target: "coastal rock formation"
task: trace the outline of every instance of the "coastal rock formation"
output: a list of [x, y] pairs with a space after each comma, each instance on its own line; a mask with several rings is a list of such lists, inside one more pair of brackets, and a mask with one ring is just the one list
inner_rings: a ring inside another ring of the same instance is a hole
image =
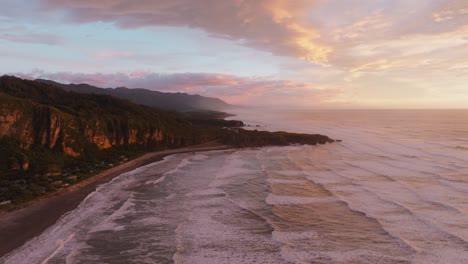
[[218, 117], [221, 113], [210, 112], [183, 114], [163, 111], [106, 95], [98, 94], [83, 94], [63, 90], [54, 85], [42, 82], [24, 80], [10, 76], [2, 76], [0, 80], [0, 154], [0, 201], [10, 201], [14, 204], [22, 202], [51, 191], [62, 188], [89, 177], [97, 172], [149, 151], [181, 147], [209, 142], [215, 142], [236, 147], [257, 147], [273, 145], [304, 144], [312, 145], [333, 142], [333, 140], [323, 135], [313, 135], [278, 132], [252, 131], [241, 129], [244, 123], [236, 120], [224, 120]]
[[[81, 120], [78, 116], [67, 115], [52, 107], [28, 103], [26, 106], [14, 103], [10, 104], [2, 104], [0, 111], [0, 137], [12, 137], [17, 139], [22, 142], [25, 149], [29, 149], [33, 145], [41, 144], [49, 149], [61, 150], [64, 154], [76, 157], [80, 155], [80, 148], [76, 142], [82, 141], [93, 144], [99, 149], [108, 149], [114, 146], [130, 144], [146, 145], [164, 141], [165, 135], [162, 130], [150, 126], [137, 128], [120, 124], [122, 120], [114, 119], [112, 123], [117, 125], [106, 125], [102, 122], [98, 120], [90, 124], [88, 121]], [[5, 98], [5, 94], [0, 94], [0, 100]], [[173, 137], [167, 142], [174, 142]]]
[[[11, 137], [20, 141], [25, 149], [29, 149], [32, 145], [41, 145], [49, 149], [61, 151], [66, 155], [78, 157], [86, 145], [93, 145], [101, 150], [111, 148], [115, 146], [135, 144], [145, 146], [161, 143], [168, 144], [176, 144], [184, 134], [183, 127], [189, 128], [189, 124], [177, 121], [169, 114], [165, 115], [156, 110], [129, 104], [128, 102], [103, 95], [97, 96], [83, 95], [64, 91], [58, 88], [50, 87], [46, 84], [23, 80], [8, 76], [2, 76], [0, 80], [0, 137]], [[94, 112], [87, 110], [85, 105], [90, 105], [99, 111]], [[75, 105], [69, 105], [65, 102], [74, 100]], [[177, 123], [177, 126], [171, 126], [170, 123]], [[39, 98], [34, 96], [40, 94]]]
[[306, 134], [283, 132], [273, 132], [253, 130], [235, 129], [230, 129], [223, 134], [222, 140], [225, 144], [237, 147], [252, 147], [275, 146], [284, 146], [292, 144], [314, 145], [321, 144], [332, 143], [336, 141], [327, 136], [318, 134]]
[[[0, 80], [0, 149], [0, 189], [9, 189], [5, 195], [0, 192], [0, 200], [12, 198], [24, 192], [28, 193], [28, 188], [34, 187], [39, 193], [50, 187], [48, 177], [58, 171], [64, 180], [71, 173], [79, 172], [85, 177], [97, 170], [101, 167], [118, 162], [120, 156], [130, 154], [134, 155], [157, 149], [163, 149], [202, 143], [213, 139], [215, 133], [201, 136], [194, 132], [190, 123], [179, 118], [178, 114], [138, 105], [106, 95], [88, 95], [65, 91], [57, 87], [38, 82], [25, 80], [10, 76], [2, 76]], [[14, 184], [22, 186], [13, 188]], [[40, 178], [42, 174], [47, 178]]]

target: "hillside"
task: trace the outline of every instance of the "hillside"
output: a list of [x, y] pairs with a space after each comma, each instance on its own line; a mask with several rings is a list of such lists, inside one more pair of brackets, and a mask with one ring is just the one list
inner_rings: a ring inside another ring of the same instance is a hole
[[128, 101], [115, 98], [108, 95], [96, 95], [68, 92], [48, 84], [20, 79], [4, 75], [0, 80], [0, 171], [0, 200], [17, 199], [27, 199], [80, 180], [99, 170], [147, 151], [198, 144], [217, 138], [216, 131], [206, 128], [201, 131], [200, 127], [194, 126], [176, 113], [157, 110], [153, 108], [134, 104]]
[[55, 85], [67, 91], [73, 91], [78, 93], [93, 94], [102, 94], [111, 95], [115, 97], [128, 100], [135, 103], [162, 109], [182, 112], [204, 110], [209, 110], [220, 111], [229, 107], [230, 105], [223, 101], [217, 98], [206, 97], [198, 95], [191, 95], [184, 93], [167, 93], [138, 88], [132, 89], [123, 87], [115, 88], [101, 88], [85, 84], [62, 84], [54, 81], [38, 79], [36, 81]]
[[306, 144], [321, 144], [335, 141], [323, 135], [298, 134], [281, 132], [249, 131], [240, 128], [244, 124], [240, 121], [218, 119], [214, 113], [206, 114], [202, 112], [190, 115], [160, 110], [103, 94], [83, 94], [64, 90], [55, 85], [36, 81], [24, 80], [11, 76], [1, 76], [0, 84], [0, 207], [6, 203], [17, 204], [81, 181], [103, 170], [147, 152], [158, 150], [195, 145], [214, 141], [235, 147], [258, 147], [271, 145]]

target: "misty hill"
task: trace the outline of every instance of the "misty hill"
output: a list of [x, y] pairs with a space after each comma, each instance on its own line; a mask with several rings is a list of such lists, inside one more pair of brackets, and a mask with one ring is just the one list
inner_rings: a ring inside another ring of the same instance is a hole
[[38, 79], [37, 81], [54, 85], [68, 91], [73, 91], [78, 93], [95, 94], [105, 94], [114, 96], [118, 98], [129, 100], [135, 103], [157, 108], [182, 112], [205, 110], [209, 110], [220, 111], [229, 107], [230, 105], [223, 101], [217, 98], [206, 97], [198, 95], [192, 95], [184, 93], [168, 93], [138, 88], [132, 89], [123, 87], [115, 88], [101, 88], [85, 84], [64, 84], [48, 80]]

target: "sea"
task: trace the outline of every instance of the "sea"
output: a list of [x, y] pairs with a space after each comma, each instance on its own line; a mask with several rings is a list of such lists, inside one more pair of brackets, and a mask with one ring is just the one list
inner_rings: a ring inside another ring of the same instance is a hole
[[237, 115], [233, 119], [244, 120], [250, 129], [324, 134], [343, 141], [323, 145], [252, 148], [178, 154], [118, 176], [92, 193], [74, 210], [65, 215], [43, 233], [3, 258], [0, 263], [207, 263], [370, 263], [374, 264], [395, 263], [447, 264], [468, 263], [468, 110], [263, 110], [243, 109], [234, 111]]

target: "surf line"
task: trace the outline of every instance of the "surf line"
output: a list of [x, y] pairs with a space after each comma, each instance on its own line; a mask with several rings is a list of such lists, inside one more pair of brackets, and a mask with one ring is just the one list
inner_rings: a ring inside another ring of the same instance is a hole
[[58, 240], [57, 243], [59, 245], [57, 249], [48, 257], [40, 264], [47, 264], [49, 260], [51, 260], [58, 252], [64, 248], [65, 244], [69, 242], [75, 235], [75, 233], [70, 234], [72, 235], [67, 236], [69, 237], [64, 241], [62, 240]]

